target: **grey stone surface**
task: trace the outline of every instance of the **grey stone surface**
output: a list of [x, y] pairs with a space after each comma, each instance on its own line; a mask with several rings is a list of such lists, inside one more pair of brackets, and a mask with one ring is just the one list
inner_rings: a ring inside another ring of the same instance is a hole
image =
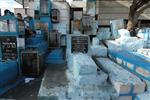
[[76, 81], [78, 85], [83, 86], [87, 86], [85, 85], [89, 86], [94, 85], [100, 86], [98, 85], [103, 85], [106, 81], [108, 77], [109, 76], [105, 73], [101, 71], [101, 74], [100, 75], [96, 74], [98, 75], [80, 75]]
[[66, 99], [66, 95], [68, 87], [68, 82], [65, 71], [66, 69], [65, 65], [61, 66], [55, 66], [52, 65], [48, 66], [48, 67], [44, 75], [41, 85], [39, 92], [38, 97], [39, 100], [55, 100]]
[[[73, 69], [72, 71], [68, 70], [66, 71], [67, 77], [69, 81], [68, 90], [68, 95], [66, 96], [72, 100], [110, 100], [111, 96], [117, 95], [117, 91], [116, 93], [115, 89], [111, 89], [114, 87], [110, 86], [112, 87], [108, 89], [108, 85], [105, 84], [107, 80], [108, 75], [102, 71], [97, 71], [97, 66], [90, 56], [86, 55], [88, 54], [83, 54], [79, 53], [77, 54], [73, 54], [73, 60], [72, 58], [73, 64]], [[75, 71], [77, 72], [74, 72]]]
[[[81, 84], [77, 84], [76, 80], [79, 80], [74, 78], [73, 73], [68, 70], [65, 72], [67, 72], [68, 80], [71, 80], [69, 81], [68, 94], [68, 98], [71, 98], [71, 100], [110, 100], [111, 97], [115, 97], [114, 98], [118, 97], [118, 95], [116, 91], [113, 87], [113, 86], [109, 84], [106, 82], [106, 78], [104, 77], [106, 77], [104, 73], [100, 72], [102, 74], [96, 74], [102, 77], [100, 78], [98, 77], [94, 79], [90, 78], [87, 78], [86, 82], [85, 80], [84, 82], [84, 86], [83, 83]], [[89, 77], [89, 75], [85, 75], [84, 78]], [[94, 81], [94, 83], [92, 82], [89, 81]], [[98, 80], [101, 82], [96, 81]], [[82, 82], [84, 81], [80, 81]], [[103, 81], [103, 85], [102, 83]], [[105, 79], [102, 79], [103, 78]]]

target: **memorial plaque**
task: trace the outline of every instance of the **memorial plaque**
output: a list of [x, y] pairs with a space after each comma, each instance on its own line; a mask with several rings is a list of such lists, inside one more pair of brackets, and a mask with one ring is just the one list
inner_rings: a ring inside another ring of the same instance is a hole
[[16, 60], [17, 58], [17, 40], [16, 36], [1, 36], [0, 39], [1, 45], [2, 55], [2, 59], [5, 60], [9, 59]]
[[60, 17], [60, 11], [57, 9], [52, 9], [51, 14], [52, 12], [52, 17], [51, 18], [53, 19], [51, 19], [53, 23], [59, 23]]
[[27, 76], [34, 75], [39, 75], [40, 68], [39, 63], [39, 57], [38, 52], [34, 51], [23, 51], [21, 54], [21, 59], [22, 71], [23, 75]]
[[49, 46], [52, 50], [52, 48], [56, 48], [60, 47], [60, 36], [61, 34], [56, 30], [54, 30], [50, 32], [48, 38], [49, 36], [48, 40], [49, 42]]
[[71, 43], [71, 51], [72, 53], [77, 52], [87, 53], [88, 51], [88, 36], [72, 36], [71, 41], [72, 45]]
[[83, 25], [83, 29], [85, 32], [90, 31], [92, 30], [93, 18], [94, 17], [88, 16], [83, 16], [82, 21]]
[[49, 6], [49, 0], [40, 0], [40, 11], [41, 15], [49, 15], [49, 8], [50, 4]]

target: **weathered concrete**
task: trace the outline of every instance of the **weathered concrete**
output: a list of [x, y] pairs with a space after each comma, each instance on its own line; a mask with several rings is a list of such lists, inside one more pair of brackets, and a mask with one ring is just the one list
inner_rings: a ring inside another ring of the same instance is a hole
[[99, 39], [96, 37], [95, 36], [92, 40], [92, 45], [95, 46], [99, 45], [100, 43]]
[[103, 45], [99, 45], [95, 46], [90, 46], [89, 53], [89, 55], [99, 57], [107, 57], [107, 48]]
[[146, 93], [148, 92], [144, 93], [143, 93], [136, 96], [135, 100], [150, 100], [150, 93]]
[[109, 50], [125, 50], [132, 51], [136, 51], [141, 48], [143, 48], [144, 44], [144, 41], [141, 39], [139, 39], [135, 37], [122, 37], [124, 38], [120, 38], [115, 40], [108, 40], [105, 42], [107, 45]]
[[112, 85], [105, 84], [107, 83], [107, 81], [108, 75], [102, 71], [101, 70], [97, 71], [97, 66], [91, 57], [86, 54], [79, 53], [77, 54], [73, 54], [71, 58], [72, 58], [73, 67], [71, 71], [69, 70], [67, 70], [67, 77], [69, 81], [68, 90], [68, 95], [66, 96], [72, 100], [110, 100], [112, 96], [113, 97], [117, 97], [118, 96], [116, 91], [115, 90]]
[[[118, 96], [117, 92], [116, 91], [111, 84], [107, 83], [105, 79], [105, 83], [104, 81], [103, 84], [99, 83], [95, 84], [91, 84], [87, 83], [94, 80], [92, 79], [86, 80], [88, 81], [84, 84], [86, 85], [82, 85], [76, 84], [76, 79], [74, 78], [72, 73], [68, 71], [67, 70], [67, 74], [69, 81], [70, 79], [69, 83], [68, 94], [68, 98], [71, 98], [71, 100], [110, 100], [110, 98], [117, 98]], [[87, 76], [88, 78], [88, 75]], [[98, 81], [98, 78], [97, 79]]]
[[98, 32], [97, 33], [97, 38], [100, 40], [107, 40], [111, 39], [111, 35], [110, 28], [99, 28]]
[[137, 52], [142, 54], [146, 56], [150, 56], [150, 49], [148, 48], [140, 48], [142, 49], [138, 49]]
[[66, 97], [68, 81], [65, 73], [66, 67], [65, 65], [61, 66], [59, 65], [52, 65], [48, 66], [48, 67], [43, 78], [41, 86], [39, 91], [38, 98], [40, 100], [55, 100], [66, 99]]
[[106, 71], [109, 75], [110, 82], [114, 85], [114, 87], [119, 94], [125, 94], [131, 92], [131, 88], [133, 85], [134, 87], [132, 92], [135, 93], [143, 93], [145, 90], [145, 83], [141, 81], [141, 79], [131, 73], [124, 69], [122, 67], [108, 59], [109, 58], [97, 58], [97, 63], [99, 63], [100, 64], [102, 69]]
[[97, 85], [97, 86], [105, 84], [103, 83], [106, 82], [106, 81], [108, 77], [108, 75], [101, 71], [101, 74], [100, 75], [96, 74], [98, 75], [81, 75], [77, 78], [76, 83], [80, 86], [93, 86]]
[[80, 75], [86, 75], [95, 74], [96, 76], [97, 70], [97, 66], [90, 56], [86, 55], [88, 54], [76, 53], [78, 54], [73, 54], [72, 58], [73, 56], [73, 61], [72, 59], [73, 63], [72, 61], [73, 65], [72, 68], [73, 66], [73, 71], [74, 77], [78, 77]]

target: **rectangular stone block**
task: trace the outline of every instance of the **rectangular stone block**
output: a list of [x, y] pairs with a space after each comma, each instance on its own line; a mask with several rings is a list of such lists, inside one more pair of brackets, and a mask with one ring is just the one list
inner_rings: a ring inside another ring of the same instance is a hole
[[90, 56], [86, 55], [88, 54], [76, 53], [77, 54], [73, 54], [72, 58], [73, 56], [73, 61], [72, 59], [73, 63], [73, 73], [75, 77], [78, 77], [78, 75], [83, 75], [96, 74], [97, 72], [97, 66]]
[[103, 45], [99, 45], [95, 46], [90, 46], [89, 53], [89, 55], [99, 57], [107, 57], [107, 48]]
[[95, 86], [90, 87], [86, 88], [88, 87], [84, 88], [86, 87], [80, 89], [81, 98], [85, 98], [82, 100], [111, 100], [111, 97], [115, 98], [119, 97], [118, 96], [115, 90], [112, 86], [113, 85], [108, 84], [106, 85], [104, 84], [103, 86], [95, 87], [97, 86], [93, 87]]
[[118, 30], [121, 29], [125, 28], [124, 27], [124, 23], [123, 19], [117, 19], [115, 20], [111, 20], [110, 23], [112, 34], [112, 36], [114, 39], [119, 38]]
[[132, 96], [122, 96], [118, 98], [120, 99], [118, 100], [132, 100]]
[[122, 49], [119, 43], [114, 40], [109, 40], [105, 41], [105, 42], [108, 47], [108, 50], [116, 50], [117, 51], [122, 50]]
[[108, 47], [109, 50], [121, 50], [134, 51], [138, 51], [136, 50], [140, 49], [144, 47], [144, 41], [141, 39], [139, 39], [135, 37], [122, 37], [124, 38], [120, 38], [115, 40], [107, 40], [106, 43]]
[[[97, 63], [100, 64], [102, 69], [106, 71], [109, 75], [110, 82], [114, 85], [114, 87], [119, 94], [127, 94], [131, 92], [134, 93], [143, 93], [145, 90], [145, 83], [141, 81], [141, 79], [131, 73], [124, 69], [122, 67], [115, 63], [110, 60], [111, 59], [105, 58], [97, 58]], [[134, 89], [133, 90], [134, 91], [131, 91], [132, 89], [132, 85]]]
[[96, 46], [100, 44], [100, 42], [98, 38], [96, 37], [95, 36], [92, 40], [92, 46]]
[[109, 28], [100, 28], [98, 29], [97, 38], [100, 40], [107, 40], [111, 39], [111, 33]]
[[101, 71], [101, 74], [99, 75], [82, 75], [78, 76], [77, 81], [76, 81], [79, 86], [99, 86], [103, 85], [106, 81], [108, 77], [109, 76], [105, 73]]
[[150, 59], [149, 57], [139, 53], [135, 52], [130, 52], [125, 50], [117, 51], [113, 50], [109, 50], [109, 54], [111, 57], [111, 59], [115, 60], [115, 63], [116, 61], [119, 65], [120, 61], [119, 63], [116, 59], [121, 59], [123, 62], [121, 66], [132, 72], [134, 74], [141, 78], [141, 79], [150, 80], [150, 67], [149, 69], [150, 63]]
[[120, 96], [116, 98], [112, 98], [111, 100], [133, 100], [132, 97], [133, 96]]

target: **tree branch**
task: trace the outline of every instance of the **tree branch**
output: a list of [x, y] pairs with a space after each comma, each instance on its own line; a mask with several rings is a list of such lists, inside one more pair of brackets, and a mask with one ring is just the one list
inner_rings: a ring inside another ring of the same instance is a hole
[[133, 2], [136, 8], [136, 10], [137, 10], [149, 2], [150, 0], [135, 0], [137, 1], [133, 0], [135, 1]]
[[139, 9], [136, 13], [137, 15], [138, 16], [143, 13], [145, 9], [150, 8], [150, 3], [146, 4], [142, 7], [140, 8]]

